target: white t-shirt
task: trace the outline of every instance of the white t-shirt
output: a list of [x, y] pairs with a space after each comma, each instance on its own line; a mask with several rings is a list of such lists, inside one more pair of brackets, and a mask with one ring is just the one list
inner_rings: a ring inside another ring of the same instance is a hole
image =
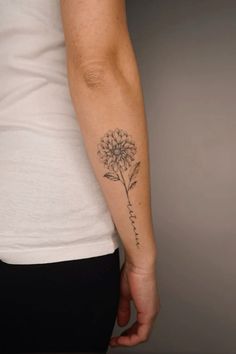
[[112, 253], [119, 245], [119, 237], [106, 202], [87, 155], [83, 142], [80, 128], [70, 96], [66, 68], [66, 54], [59, 0], [0, 0], [0, 75], [1, 79], [0, 90], [0, 259], [4, 262], [12, 264], [35, 264], [85, 258]]

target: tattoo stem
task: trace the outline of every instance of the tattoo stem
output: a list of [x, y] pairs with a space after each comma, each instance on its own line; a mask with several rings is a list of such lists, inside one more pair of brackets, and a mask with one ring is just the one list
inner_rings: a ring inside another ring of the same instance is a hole
[[125, 188], [125, 191], [127, 196], [128, 202], [127, 207], [129, 211], [129, 218], [133, 228], [133, 230], [135, 234], [136, 246], [139, 248], [140, 243], [137, 236], [138, 236], [138, 232], [136, 231], [136, 227], [133, 218], [136, 218], [136, 216], [132, 208], [131, 209], [132, 205], [129, 198], [128, 189], [126, 185], [124, 177], [122, 173], [121, 169], [118, 171], [120, 171], [122, 182]]
[[119, 170], [121, 175], [121, 177], [123, 182], [122, 182], [124, 185], [125, 189], [129, 204], [131, 205], [128, 192], [128, 189], [126, 185], [124, 177], [121, 170]]

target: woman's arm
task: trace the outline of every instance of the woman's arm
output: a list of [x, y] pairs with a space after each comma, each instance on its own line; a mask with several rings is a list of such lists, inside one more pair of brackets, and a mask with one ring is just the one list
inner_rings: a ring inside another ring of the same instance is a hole
[[126, 261], [137, 268], [148, 269], [155, 267], [157, 255], [157, 249], [154, 235], [151, 215], [149, 163], [147, 130], [142, 92], [138, 70], [126, 23], [125, 4], [124, 0], [69, 0], [71, 1], [61, 0], [61, 9], [67, 52], [67, 66], [70, 91], [81, 129], [88, 155], [98, 181], [103, 192], [113, 219], [121, 239], [125, 252]]

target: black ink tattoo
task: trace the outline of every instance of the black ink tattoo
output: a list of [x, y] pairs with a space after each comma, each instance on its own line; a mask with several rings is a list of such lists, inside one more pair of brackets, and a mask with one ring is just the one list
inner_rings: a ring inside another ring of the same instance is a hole
[[[133, 164], [132, 163], [134, 160], [134, 155], [136, 154], [137, 150], [136, 146], [131, 137], [127, 132], [121, 129], [116, 128], [115, 130], [110, 130], [102, 137], [100, 142], [97, 147], [97, 154], [100, 160], [109, 171], [103, 176], [113, 181], [121, 181], [124, 187], [128, 202], [127, 206], [129, 213], [129, 218], [135, 235], [136, 245], [139, 248], [140, 243], [138, 237], [139, 235], [136, 228], [134, 219], [137, 218], [132, 208], [129, 195], [129, 191], [133, 189], [137, 183], [137, 180], [135, 180], [140, 168], [140, 161]], [[125, 177], [123, 173], [128, 170], [129, 168], [128, 177], [128, 183], [126, 183]]]

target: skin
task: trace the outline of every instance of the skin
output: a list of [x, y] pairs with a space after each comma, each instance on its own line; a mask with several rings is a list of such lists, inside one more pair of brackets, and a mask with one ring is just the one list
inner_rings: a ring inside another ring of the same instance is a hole
[[150, 178], [147, 128], [143, 97], [138, 68], [127, 26], [124, 0], [61, 0], [61, 13], [66, 45], [68, 80], [72, 101], [75, 109], [89, 159], [106, 201], [124, 248], [125, 260], [121, 268], [120, 299], [117, 317], [118, 326], [124, 326], [128, 324], [130, 317], [130, 305], [133, 300], [137, 313], [137, 317], [135, 322], [118, 336], [111, 338], [110, 346], [133, 346], [148, 340], [155, 320], [160, 310], [160, 299], [157, 283], [157, 247], [153, 229], [150, 196]]

